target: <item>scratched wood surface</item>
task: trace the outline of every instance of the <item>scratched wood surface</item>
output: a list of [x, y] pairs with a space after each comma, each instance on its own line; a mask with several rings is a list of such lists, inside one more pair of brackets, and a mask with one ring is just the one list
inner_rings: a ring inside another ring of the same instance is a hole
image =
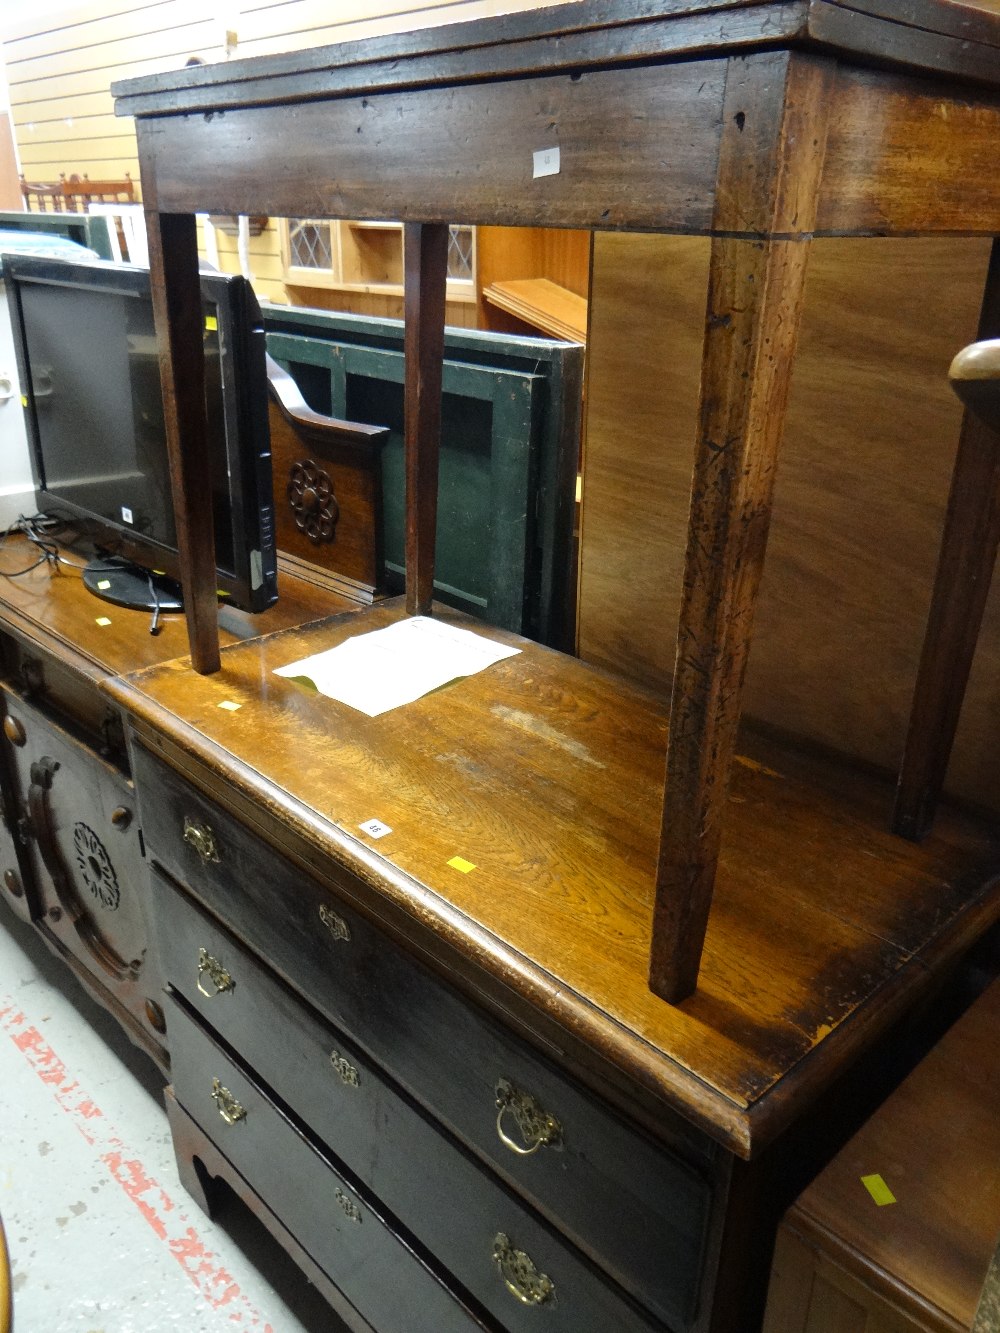
[[[727, 810], [719, 880], [697, 993], [677, 1007], [653, 997], [645, 983], [667, 727], [665, 703], [588, 666], [496, 630], [488, 635], [522, 647], [515, 657], [375, 719], [274, 675], [273, 669], [402, 615], [395, 601], [360, 613], [224, 649], [220, 673], [202, 678], [174, 662], [106, 686], [138, 718], [194, 758], [203, 780], [224, 803], [237, 793], [257, 804], [263, 832], [317, 870], [344, 865], [357, 876], [358, 906], [380, 916], [391, 903], [424, 950], [471, 966], [479, 992], [500, 991], [505, 1005], [543, 1013], [742, 1154], [766, 1142], [1000, 910], [1000, 893], [983, 883], [1000, 865], [989, 831], [950, 810], [919, 848], [881, 831], [892, 790], [859, 774], [751, 739], [743, 741]], [[358, 826], [374, 816], [394, 830], [376, 844], [366, 841]], [[465, 875], [447, 864], [457, 854], [476, 867]]]

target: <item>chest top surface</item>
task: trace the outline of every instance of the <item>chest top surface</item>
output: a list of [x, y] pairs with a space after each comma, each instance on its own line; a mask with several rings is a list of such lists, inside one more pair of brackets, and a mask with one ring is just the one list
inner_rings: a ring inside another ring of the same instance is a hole
[[[545, 1015], [736, 1150], [747, 1153], [769, 1139], [838, 1066], [928, 980], [931, 970], [1000, 911], [992, 876], [1000, 864], [990, 828], [950, 809], [919, 847], [884, 832], [891, 786], [758, 739], [746, 738], [736, 765], [719, 878], [697, 992], [677, 1006], [651, 994], [646, 980], [668, 711], [658, 699], [563, 655], [493, 629], [484, 632], [522, 648], [516, 656], [374, 719], [274, 674], [274, 668], [393, 621], [402, 609], [394, 604], [224, 649], [221, 672], [201, 678], [179, 661], [107, 685], [135, 717], [196, 759], [201, 778], [223, 802], [242, 795], [268, 830], [322, 875], [325, 861], [356, 876], [359, 906], [381, 916], [389, 906], [411, 925], [423, 949], [448, 955], [491, 979], [525, 1008]], [[377, 842], [359, 828], [373, 818], [393, 829]]]

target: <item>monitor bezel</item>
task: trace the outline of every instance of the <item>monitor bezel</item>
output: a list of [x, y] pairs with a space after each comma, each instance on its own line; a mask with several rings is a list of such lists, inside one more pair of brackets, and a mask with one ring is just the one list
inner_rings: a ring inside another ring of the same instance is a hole
[[[274, 543], [274, 511], [263, 318], [251, 284], [240, 275], [203, 271], [200, 275], [203, 300], [211, 304], [218, 323], [223, 414], [234, 569], [217, 564], [218, 586], [224, 602], [250, 612], [264, 611], [277, 599], [277, 554]], [[120, 555], [149, 570], [160, 570], [181, 582], [179, 549], [74, 503], [48, 488], [23, 315], [22, 294], [28, 285], [47, 285], [84, 292], [109, 292], [152, 302], [149, 269], [105, 261], [77, 261], [7, 253], [1, 257], [19, 377], [37, 510], [66, 517], [79, 534], [109, 554]]]

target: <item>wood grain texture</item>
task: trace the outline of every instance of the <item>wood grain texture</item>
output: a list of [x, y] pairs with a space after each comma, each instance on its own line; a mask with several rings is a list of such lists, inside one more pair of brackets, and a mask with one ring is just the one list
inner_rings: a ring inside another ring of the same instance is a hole
[[789, 1229], [781, 1229], [776, 1245], [763, 1333], [967, 1333], [966, 1329], [955, 1322], [944, 1318], [939, 1311], [903, 1312], [895, 1302], [882, 1297]]
[[510, 313], [533, 329], [557, 338], [585, 343], [587, 330], [587, 301], [546, 278], [536, 278], [492, 283], [483, 290], [484, 301]]
[[423, 225], [409, 223], [404, 228], [405, 323], [404, 328], [404, 434], [406, 510], [406, 602], [409, 615], [429, 615], [433, 597], [441, 425], [445, 294], [447, 270], [448, 224]]
[[[927, 626], [901, 765], [891, 826], [903, 836], [921, 838], [931, 822], [944, 782], [978, 642], [1000, 543], [1000, 436], [995, 428], [970, 410], [965, 411], [958, 445]], [[993, 244], [977, 338], [986, 339], [1000, 337], [1000, 241]]]
[[836, 49], [921, 70], [938, 70], [1000, 84], [995, 58], [997, 16], [980, 7], [975, 24], [956, 39], [956, 7], [948, 0], [929, 5], [916, 22], [910, 13], [883, 16], [872, 6], [808, 0], [797, 3], [749, 3], [745, 0], [678, 0], [608, 6], [589, 0], [528, 13], [443, 27], [431, 33], [418, 32], [272, 58], [267, 62], [242, 62], [223, 72], [219, 67], [148, 77], [113, 86], [120, 115], [214, 109], [378, 89], [388, 83], [400, 86], [506, 77], [544, 69], [690, 56], [707, 49], [732, 53], [742, 48], [794, 43]]
[[[753, 743], [736, 765], [716, 896], [698, 992], [678, 1007], [663, 1005], [645, 986], [667, 710], [650, 696], [571, 659], [495, 630], [483, 632], [523, 649], [516, 657], [380, 718], [370, 718], [273, 675], [273, 668], [400, 617], [404, 608], [396, 601], [344, 618], [223, 650], [223, 671], [203, 680], [178, 662], [107, 686], [116, 699], [191, 755], [223, 805], [242, 794], [257, 806], [256, 824], [319, 875], [355, 885], [356, 907], [381, 919], [393, 911], [427, 958], [456, 976], [471, 966], [480, 996], [500, 985], [503, 1013], [519, 1000], [524, 1023], [537, 1024], [536, 1010], [740, 1154], [760, 1148], [931, 981], [933, 974], [1000, 912], [1000, 893], [986, 881], [998, 862], [989, 835], [950, 811], [920, 847], [879, 831], [877, 814], [887, 788], [858, 773]], [[392, 836], [368, 846], [357, 826], [375, 816], [391, 826]], [[446, 865], [457, 854], [477, 866], [468, 876]], [[321, 748], [295, 743], [304, 733], [324, 736]], [[236, 713], [218, 708], [222, 699], [241, 704]]]
[[694, 990], [712, 895], [724, 803], [769, 526], [775, 472], [796, 345], [808, 247], [825, 147], [828, 70], [823, 63], [781, 54], [732, 60], [727, 81], [714, 229], [798, 237], [755, 242], [737, 239], [712, 242], [698, 430], [671, 702], [671, 722], [650, 969], [650, 987], [665, 1000], [683, 999]]
[[[269, 419], [276, 520], [276, 541], [281, 552], [351, 578], [373, 592], [383, 581], [381, 451], [388, 428], [341, 421], [310, 410], [290, 375], [269, 360]], [[305, 465], [309, 470], [303, 483], [293, 484], [293, 473]], [[315, 523], [324, 513], [329, 516], [330, 530]], [[331, 495], [324, 499], [327, 485]]]
[[1000, 27], [997, 22], [997, 9], [993, 0], [919, 0], [848, 0], [833, 0], [847, 9], [889, 19], [898, 24], [902, 24], [996, 47], [1000, 44]]
[[[581, 228], [627, 224], [702, 230], [710, 223], [724, 63], [697, 61], [677, 66], [542, 77], [526, 83], [493, 83], [486, 97], [478, 87], [418, 90], [280, 107], [233, 109], [219, 115], [142, 120], [138, 131], [156, 157], [159, 207], [179, 211], [257, 212], [264, 193], [270, 215], [298, 215]], [[534, 147], [560, 146], [561, 171], [555, 175], [532, 179]], [[220, 171], [218, 163], [242, 160], [247, 142], [253, 145], [255, 172]], [[662, 143], [673, 145], [669, 161], [663, 160]]]
[[[957, 96], [954, 84], [941, 80], [921, 80], [862, 69], [842, 69], [829, 130], [823, 189], [816, 221], [817, 235], [920, 234], [994, 235], [1000, 228], [1000, 183], [990, 167], [1000, 127], [1000, 96], [986, 91], [969, 98]], [[955, 171], [942, 176], [941, 163], [955, 163]]]
[[[92, 681], [184, 656], [188, 648], [183, 618], [178, 616], [162, 615], [158, 636], [149, 634], [150, 614], [111, 606], [83, 591], [79, 570], [63, 565], [57, 573], [46, 564], [15, 578], [15, 571], [24, 570], [37, 556], [35, 549], [22, 537], [7, 538], [0, 553], [0, 610], [6, 629], [16, 631], [25, 641], [43, 644], [47, 655]], [[279, 564], [279, 601], [265, 612], [253, 615], [226, 606], [218, 611], [221, 641], [228, 644], [320, 618], [361, 604], [282, 569]], [[82, 566], [90, 552], [68, 548], [65, 558]]]
[[[1000, 985], [993, 983], [804, 1193], [789, 1213], [781, 1229], [845, 1272], [863, 1291], [901, 1313], [900, 1328], [955, 1333], [970, 1328], [993, 1251], [1000, 1208], [1000, 1122], [996, 1114], [996, 1025], [1000, 1015]], [[865, 1191], [860, 1177], [878, 1172], [895, 1195], [896, 1203], [878, 1208]], [[828, 1326], [808, 1321], [800, 1325], [806, 1332]], [[814, 1268], [806, 1254], [798, 1265]], [[776, 1333], [780, 1324], [767, 1324]]]
[[[216, 569], [210, 457], [206, 436], [204, 358], [202, 343], [203, 309], [199, 278], [194, 214], [161, 214], [153, 203], [146, 208], [152, 300], [159, 353], [165, 427], [181, 579], [191, 656], [196, 670], [208, 673], [218, 669]], [[147, 186], [153, 172], [146, 170]]]
[[[707, 50], [733, 50], [805, 36], [808, 24], [809, 0], [771, 0], [748, 4], [746, 0], [677, 0], [611, 7], [596, 0], [546, 7], [538, 11], [388, 36], [379, 40], [344, 44], [221, 68], [217, 65], [140, 78], [112, 85], [117, 114], [134, 115], [199, 111], [373, 92], [387, 85], [409, 88], [504, 78], [538, 72], [618, 65], [670, 56], [690, 58]], [[238, 88], [231, 83], [235, 68]]]
[[[755, 639], [746, 681], [746, 709], [751, 716], [895, 772], [903, 748], [961, 419], [961, 407], [947, 385], [947, 368], [956, 350], [974, 339], [991, 243], [980, 240], [824, 240], [813, 245]], [[686, 505], [697, 420], [696, 392], [709, 243], [695, 238], [597, 236], [596, 243], [581, 547], [580, 650], [584, 657], [650, 684], [669, 677], [678, 611]], [[996, 766], [1000, 601], [995, 590], [989, 600], [945, 790], [1000, 809], [1000, 772]]]

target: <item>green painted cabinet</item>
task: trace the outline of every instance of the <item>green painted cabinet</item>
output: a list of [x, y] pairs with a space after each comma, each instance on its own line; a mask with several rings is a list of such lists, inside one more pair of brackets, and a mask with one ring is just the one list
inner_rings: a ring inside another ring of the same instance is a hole
[[[446, 331], [435, 587], [440, 600], [493, 623], [559, 648], [573, 650], [575, 601], [574, 516], [579, 447], [584, 348], [575, 344], [450, 328]], [[399, 321], [265, 305], [268, 352], [293, 375], [311, 408], [331, 415], [390, 427], [391, 435], [382, 452], [383, 540], [386, 591], [402, 591], [404, 574], [403, 329]]]

